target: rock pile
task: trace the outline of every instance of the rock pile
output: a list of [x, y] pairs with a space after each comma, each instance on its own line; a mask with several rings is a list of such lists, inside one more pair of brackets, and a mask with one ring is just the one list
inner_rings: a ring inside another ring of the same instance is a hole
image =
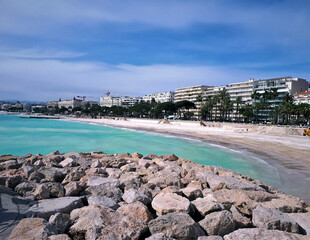
[[151, 240], [170, 239], [225, 239], [310, 239], [310, 206], [297, 197], [286, 195], [274, 188], [256, 180], [241, 175], [233, 171], [214, 166], [204, 166], [176, 156], [172, 154], [164, 156], [133, 154], [119, 154], [109, 155], [102, 152], [61, 154], [57, 151], [45, 156], [28, 154], [22, 157], [8, 156], [0, 156], [0, 184], [15, 191], [24, 198], [29, 199], [32, 203], [25, 215], [24, 219], [16, 226], [10, 236], [10, 240], [25, 239], [72, 239], [76, 240], [85, 239], [146, 239]]

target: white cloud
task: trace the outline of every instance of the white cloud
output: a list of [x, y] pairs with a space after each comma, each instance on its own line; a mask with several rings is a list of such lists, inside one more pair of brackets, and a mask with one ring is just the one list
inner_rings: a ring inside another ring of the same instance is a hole
[[214, 66], [192, 65], [166, 65], [162, 64], [154, 65], [139, 66], [127, 64], [111, 65], [98, 62], [76, 62], [53, 60], [38, 60], [24, 59], [0, 58], [0, 95], [2, 99], [13, 98], [17, 98], [23, 100], [56, 100], [60, 97], [63, 99], [72, 97], [78, 95], [82, 95], [98, 97], [107, 91], [111, 91], [112, 95], [121, 95], [140, 96], [153, 92], [175, 90], [176, 88], [203, 84], [206, 85], [224, 85], [232, 82], [245, 81], [252, 77], [257, 78], [274, 77], [292, 74], [287, 72], [262, 74], [258, 72], [254, 72], [250, 75], [247, 71], [240, 69], [226, 68]]

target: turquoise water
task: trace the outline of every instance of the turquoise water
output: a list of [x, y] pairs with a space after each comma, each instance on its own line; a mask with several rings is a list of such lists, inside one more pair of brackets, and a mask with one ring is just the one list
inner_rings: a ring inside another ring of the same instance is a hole
[[274, 186], [278, 187], [284, 191], [296, 195], [292, 182], [287, 176], [282, 175], [278, 168], [270, 165], [258, 158], [229, 150], [224, 148], [215, 147], [198, 141], [183, 139], [156, 134], [141, 132], [90, 124], [58, 120], [36, 119], [25, 119], [18, 116], [6, 115], [0, 115], [0, 154], [24, 155], [28, 153], [36, 154], [40, 153], [44, 155], [56, 150], [63, 152], [81, 152], [102, 151], [109, 154], [130, 152], [128, 153], [138, 152], [145, 155], [152, 153], [159, 155], [163, 155], [173, 153], [178, 156], [206, 165], [215, 165], [234, 170], [240, 173], [260, 180]]

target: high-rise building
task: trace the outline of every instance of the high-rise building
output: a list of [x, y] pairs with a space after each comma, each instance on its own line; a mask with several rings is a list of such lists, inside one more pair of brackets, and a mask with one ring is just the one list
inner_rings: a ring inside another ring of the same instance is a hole
[[170, 102], [174, 102], [174, 98], [175, 94], [173, 91], [169, 91], [167, 92], [162, 92], [149, 94], [142, 97], [142, 100], [146, 102], [151, 102], [153, 98], [157, 103]]
[[305, 92], [301, 92], [294, 95], [294, 100], [296, 104], [305, 103], [310, 104], [310, 91], [303, 91]]

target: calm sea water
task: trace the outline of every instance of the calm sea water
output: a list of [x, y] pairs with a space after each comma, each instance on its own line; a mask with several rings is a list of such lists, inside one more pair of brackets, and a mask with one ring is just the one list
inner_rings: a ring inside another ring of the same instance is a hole
[[151, 153], [162, 155], [173, 153], [178, 156], [206, 165], [215, 165], [234, 170], [240, 173], [260, 180], [271, 185], [279, 188], [285, 192], [306, 198], [304, 190], [308, 185], [294, 173], [285, 171], [278, 166], [271, 165], [256, 157], [223, 148], [210, 145], [197, 141], [166, 136], [164, 135], [141, 132], [90, 124], [57, 120], [35, 119], [25, 119], [18, 116], [6, 115], [0, 115], [0, 155], [6, 154], [23, 155], [30, 153], [35, 154], [40, 153], [44, 155], [56, 150], [63, 152], [81, 152], [102, 151], [109, 154], [130, 152], [128, 153], [138, 152], [145, 155]]

